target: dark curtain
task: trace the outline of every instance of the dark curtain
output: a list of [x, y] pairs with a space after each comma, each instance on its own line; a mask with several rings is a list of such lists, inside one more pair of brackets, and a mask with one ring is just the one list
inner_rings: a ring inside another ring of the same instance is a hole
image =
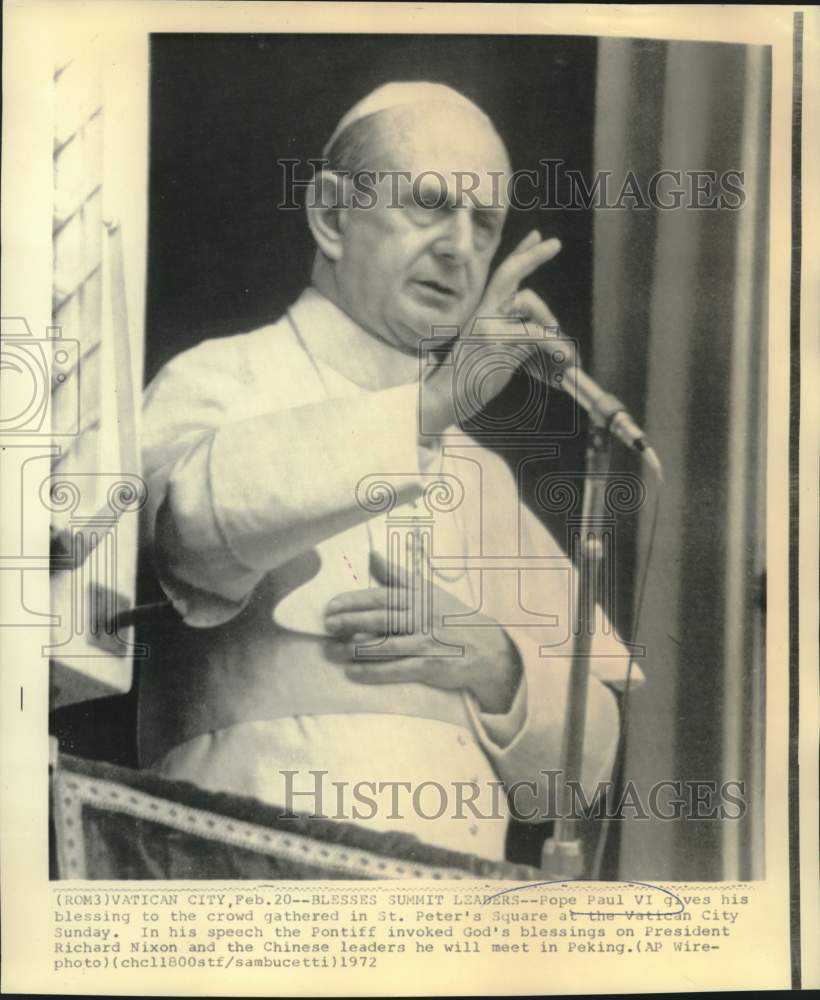
[[[597, 171], [611, 171], [615, 191], [630, 170], [645, 194], [651, 175], [658, 170], [744, 171], [745, 204], [736, 210], [683, 207], [664, 210], [626, 200], [622, 208], [596, 211], [594, 234], [593, 368], [600, 382], [620, 394], [664, 460], [665, 483], [637, 639], [647, 649], [641, 664], [647, 682], [632, 697], [625, 773], [645, 799], [655, 781], [745, 781], [746, 816], [740, 821], [690, 818], [678, 821], [630, 819], [615, 823], [620, 841], [620, 877], [647, 879], [730, 879], [762, 877], [764, 652], [763, 636], [768, 230], [767, 225], [770, 49], [729, 45], [606, 39], [599, 44], [595, 163]], [[632, 634], [637, 584], [647, 556], [655, 487], [649, 485], [649, 499], [636, 525], [622, 524], [617, 567], [616, 619], [624, 636]], [[615, 452], [615, 467], [640, 471], [631, 458]]]

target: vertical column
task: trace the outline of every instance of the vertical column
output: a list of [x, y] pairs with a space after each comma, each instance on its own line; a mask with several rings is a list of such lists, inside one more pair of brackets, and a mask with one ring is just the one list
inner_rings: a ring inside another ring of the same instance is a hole
[[[44, 479], [40, 492], [41, 501], [54, 513], [63, 514], [70, 512], [67, 528], [60, 537], [62, 553], [52, 559], [52, 571], [69, 570], [67, 598], [58, 609], [60, 613], [49, 644], [43, 647], [43, 653], [64, 659], [72, 657], [146, 655], [145, 647], [128, 642], [117, 632], [116, 617], [128, 601], [120, 594], [117, 551], [119, 518], [125, 513], [136, 514], [144, 504], [146, 496], [145, 483], [138, 476], [109, 476], [89, 474], [62, 475], [54, 474]], [[105, 506], [88, 508], [88, 496], [95, 497], [99, 486], [107, 486]]]
[[[613, 630], [610, 613], [613, 607], [617, 577], [617, 517], [632, 514], [643, 508], [648, 492], [641, 477], [631, 473], [619, 472], [609, 476], [602, 473], [591, 473], [577, 478], [589, 487], [585, 498], [576, 479], [564, 473], [549, 473], [537, 482], [535, 490], [535, 504], [549, 514], [565, 514], [567, 553], [576, 570], [575, 586], [571, 587], [571, 635], [577, 644], [579, 640], [590, 641], [597, 635], [609, 635]], [[643, 647], [622, 641], [634, 656], [644, 655]], [[584, 559], [584, 552], [595, 549], [596, 560]]]
[[410, 509], [405, 504], [397, 509], [399, 488], [408, 477], [401, 475], [378, 475], [365, 477], [358, 485], [357, 497], [363, 508], [374, 513], [385, 513], [386, 547], [391, 600], [388, 609], [388, 624], [386, 636], [374, 642], [356, 645], [357, 658], [379, 658], [379, 648], [388, 638], [400, 635], [414, 635], [426, 639], [424, 656], [457, 656], [462, 654], [463, 647], [442, 641], [436, 634], [435, 586], [433, 582], [432, 561], [436, 513], [449, 513], [460, 505], [464, 497], [463, 487], [457, 477], [442, 473], [422, 476], [421, 508], [416, 501]]

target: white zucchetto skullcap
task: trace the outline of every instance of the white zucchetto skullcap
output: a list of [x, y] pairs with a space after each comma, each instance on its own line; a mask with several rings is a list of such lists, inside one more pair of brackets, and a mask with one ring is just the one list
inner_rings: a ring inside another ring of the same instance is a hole
[[324, 151], [325, 156], [340, 134], [356, 122], [372, 114], [408, 105], [421, 105], [429, 103], [447, 103], [479, 114], [483, 117], [488, 118], [474, 103], [457, 91], [445, 85], [424, 81], [412, 81], [408, 82], [393, 82], [380, 86], [360, 100], [342, 117], [325, 146]]

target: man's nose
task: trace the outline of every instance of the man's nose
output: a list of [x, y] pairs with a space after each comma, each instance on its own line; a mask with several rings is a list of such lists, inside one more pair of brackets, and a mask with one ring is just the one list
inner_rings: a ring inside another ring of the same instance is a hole
[[442, 230], [436, 241], [434, 248], [438, 255], [455, 263], [461, 263], [468, 259], [473, 250], [473, 228], [469, 210], [455, 209], [449, 213]]

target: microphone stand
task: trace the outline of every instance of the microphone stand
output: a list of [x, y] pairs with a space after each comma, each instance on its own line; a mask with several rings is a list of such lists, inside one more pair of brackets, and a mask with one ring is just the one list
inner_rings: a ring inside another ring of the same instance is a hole
[[542, 867], [551, 879], [569, 879], [581, 877], [584, 872], [583, 849], [578, 833], [578, 821], [573, 815], [574, 796], [568, 781], [581, 782], [587, 698], [593, 636], [596, 628], [597, 597], [601, 590], [604, 549], [601, 534], [605, 511], [605, 494], [610, 463], [611, 437], [608, 428], [609, 421], [593, 411], [589, 419], [582, 512], [577, 537], [580, 558], [577, 569], [575, 605], [577, 620], [571, 663], [567, 705], [563, 737], [561, 768], [557, 784], [557, 813], [552, 837], [545, 843], [542, 854]]

